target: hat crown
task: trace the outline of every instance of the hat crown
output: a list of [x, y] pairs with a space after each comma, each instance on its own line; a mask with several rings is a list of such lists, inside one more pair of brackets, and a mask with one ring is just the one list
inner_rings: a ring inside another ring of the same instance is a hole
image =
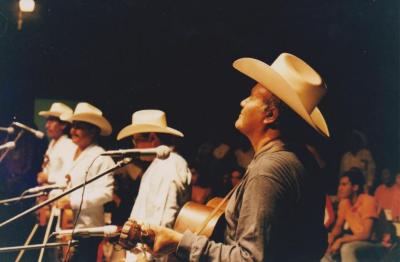
[[283, 53], [272, 63], [271, 67], [283, 78], [289, 83], [292, 88], [297, 94], [305, 108], [308, 113], [311, 114], [327, 91], [326, 87], [322, 79], [318, 73], [313, 69], [309, 65], [299, 58], [293, 55], [287, 53]]
[[78, 103], [75, 109], [74, 114], [74, 115], [81, 114], [90, 114], [102, 116], [102, 111], [96, 107], [90, 104], [85, 102], [80, 102], [82, 103]]
[[167, 128], [167, 123], [166, 116], [164, 112], [160, 110], [141, 110], [132, 114], [132, 124], [142, 124], [153, 125], [165, 128], [166, 126]]
[[52, 104], [49, 110], [51, 112], [63, 114], [65, 113], [68, 114], [72, 114], [73, 112], [73, 110], [71, 108], [64, 104], [59, 102], [56, 102]]

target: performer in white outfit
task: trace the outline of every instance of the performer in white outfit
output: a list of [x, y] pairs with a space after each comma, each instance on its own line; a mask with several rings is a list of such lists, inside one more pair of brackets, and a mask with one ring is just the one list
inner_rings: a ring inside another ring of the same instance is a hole
[[47, 150], [45, 154], [41, 173], [39, 173], [37, 179], [39, 184], [50, 183], [64, 183], [65, 181], [66, 170], [71, 163], [73, 155], [76, 149], [76, 145], [69, 139], [67, 135], [70, 123], [59, 119], [61, 114], [68, 115], [72, 115], [73, 112], [71, 108], [62, 103], [53, 103], [48, 111], [40, 111], [39, 115], [46, 118], [46, 122], [45, 127], [50, 141]]
[[[172, 228], [179, 211], [184, 204], [190, 200], [191, 195], [190, 188], [191, 174], [186, 161], [178, 153], [172, 152], [168, 158], [164, 159], [155, 159], [147, 157], [141, 159], [145, 161], [152, 161], [142, 178], [138, 194], [130, 217], [140, 222], [154, 224]], [[136, 148], [150, 148], [165, 144], [170, 136], [184, 137], [181, 132], [167, 126], [166, 116], [164, 112], [159, 110], [141, 110], [132, 114], [132, 124], [127, 126], [120, 131], [117, 138], [119, 140], [131, 136], [134, 144]], [[131, 252], [127, 252], [126, 261], [137, 261], [141, 254], [136, 255]]]
[[[111, 134], [112, 128], [108, 120], [103, 117], [101, 111], [97, 108], [87, 103], [78, 103], [72, 116], [67, 117], [61, 116], [61, 119], [72, 121], [72, 125], [70, 133], [72, 141], [78, 146], [74, 153], [73, 160], [69, 168], [68, 173], [71, 179], [71, 187], [75, 186], [111, 168], [115, 165], [113, 160], [109, 157], [99, 155], [106, 151], [96, 143], [99, 136], [107, 136]], [[78, 211], [81, 205], [81, 209], [77, 221], [76, 228], [104, 226], [104, 210], [103, 205], [112, 200], [113, 186], [113, 177], [111, 173], [85, 186], [84, 193], [82, 188], [61, 199], [57, 203], [58, 207], [63, 208], [72, 208], [75, 218], [78, 214]], [[97, 253], [97, 248], [100, 240], [92, 239], [81, 240], [76, 253], [73, 258], [73, 261], [95, 261]]]

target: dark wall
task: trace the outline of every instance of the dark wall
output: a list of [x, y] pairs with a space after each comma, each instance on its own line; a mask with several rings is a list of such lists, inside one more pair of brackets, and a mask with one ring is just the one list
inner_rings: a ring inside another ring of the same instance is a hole
[[[343, 149], [343, 136], [349, 129], [356, 128], [366, 133], [378, 164], [395, 167], [399, 159], [399, 76], [399, 1], [358, 1], [354, 0], [324, 1], [168, 1], [114, 1], [92, 0], [76, 1], [44, 0], [38, 1], [35, 13], [25, 16], [22, 31], [16, 31], [17, 2], [0, 0], [0, 9], [2, 16], [0, 25], [8, 24], [7, 30], [0, 30], [0, 55], [1, 125], [7, 125], [15, 114], [22, 121], [31, 121], [34, 98], [62, 98], [91, 102], [101, 108], [110, 119], [116, 131], [129, 122], [133, 111], [145, 108], [160, 108], [167, 112], [171, 125], [187, 134], [184, 147], [189, 152], [208, 137], [220, 138], [229, 142], [240, 139], [232, 124], [240, 110], [239, 101], [247, 95], [252, 82], [233, 70], [231, 64], [234, 59], [244, 56], [256, 57], [270, 63], [282, 52], [291, 52], [301, 57], [317, 69], [326, 80], [330, 91], [320, 105], [329, 123], [333, 137], [328, 154], [335, 162]], [[109, 138], [110, 147], [115, 145]]]

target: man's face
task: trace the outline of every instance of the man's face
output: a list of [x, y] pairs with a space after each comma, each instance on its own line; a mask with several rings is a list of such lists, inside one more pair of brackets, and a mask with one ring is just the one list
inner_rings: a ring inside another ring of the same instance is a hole
[[144, 134], [140, 133], [142, 134], [134, 134], [132, 138], [132, 142], [134, 145], [134, 147], [139, 149], [152, 148], [153, 146], [152, 140], [150, 136], [152, 135], [148, 134], [149, 133]]
[[352, 197], [353, 193], [355, 193], [357, 188], [357, 186], [353, 186], [349, 178], [350, 177], [342, 177], [339, 182], [338, 195], [339, 199], [347, 199]]
[[232, 170], [231, 176], [231, 180], [232, 186], [235, 186], [240, 183], [242, 175], [241, 174], [238, 170], [234, 170], [233, 172]]
[[383, 169], [381, 175], [381, 179], [382, 183], [386, 185], [387, 186], [389, 186], [390, 185], [392, 181], [391, 182], [391, 177], [390, 170], [388, 169]]
[[[152, 148], [156, 147], [160, 145], [158, 139], [154, 133], [141, 133], [139, 134], [134, 134], [132, 138], [132, 142], [135, 148], [140, 149]], [[140, 156], [140, 160], [145, 161], [151, 161], [155, 158], [154, 157], [148, 156]]]
[[90, 127], [85, 122], [75, 121], [72, 124], [70, 132], [71, 138], [71, 139], [78, 147], [83, 148], [93, 143], [94, 136], [89, 130]]
[[235, 123], [235, 127], [242, 133], [246, 135], [250, 135], [256, 131], [264, 129], [265, 125], [264, 121], [266, 114], [265, 110], [266, 108], [265, 102], [272, 96], [270, 92], [260, 84], [257, 84], [252, 88], [250, 96], [245, 99], [241, 101], [240, 106], [241, 104], [242, 109], [238, 118]]
[[58, 139], [62, 135], [65, 128], [65, 124], [64, 124], [57, 119], [59, 118], [53, 117], [48, 117], [46, 120], [45, 126], [47, 133], [48, 137], [52, 139]]

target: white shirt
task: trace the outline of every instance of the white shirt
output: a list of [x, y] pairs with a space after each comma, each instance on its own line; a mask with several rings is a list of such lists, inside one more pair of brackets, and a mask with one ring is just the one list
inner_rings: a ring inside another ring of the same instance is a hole
[[[157, 158], [153, 161], [144, 174], [141, 181], [139, 192], [131, 213], [131, 217], [140, 222], [172, 228], [176, 218], [181, 208], [191, 198], [190, 184], [191, 178], [191, 174], [186, 161], [179, 155], [175, 153], [171, 153], [167, 159], [163, 160]], [[135, 255], [131, 252], [127, 252], [126, 261], [136, 261]]]
[[63, 135], [57, 140], [52, 139], [49, 144], [48, 148], [45, 154], [45, 159], [47, 156], [47, 163], [43, 169], [43, 172], [47, 174], [49, 183], [61, 183], [59, 184], [65, 183], [65, 175], [67, 174], [68, 168], [71, 164], [73, 158], [73, 154], [74, 154], [77, 147], [66, 135]]
[[[112, 200], [113, 188], [113, 183], [114, 181], [112, 173], [110, 173], [95, 181], [85, 186], [84, 196], [82, 204], [82, 208], [77, 223], [77, 228], [92, 227], [104, 226], [104, 210], [103, 205]], [[86, 177], [86, 181], [101, 173], [115, 166], [115, 164], [111, 157], [107, 156], [98, 156], [105, 151], [102, 147], [92, 144], [82, 151], [76, 160], [73, 161], [69, 169], [69, 173], [71, 177], [71, 187], [72, 187], [84, 182]], [[83, 187], [70, 194], [70, 202], [75, 215], [76, 215], [80, 205], [82, 197], [82, 193]]]

